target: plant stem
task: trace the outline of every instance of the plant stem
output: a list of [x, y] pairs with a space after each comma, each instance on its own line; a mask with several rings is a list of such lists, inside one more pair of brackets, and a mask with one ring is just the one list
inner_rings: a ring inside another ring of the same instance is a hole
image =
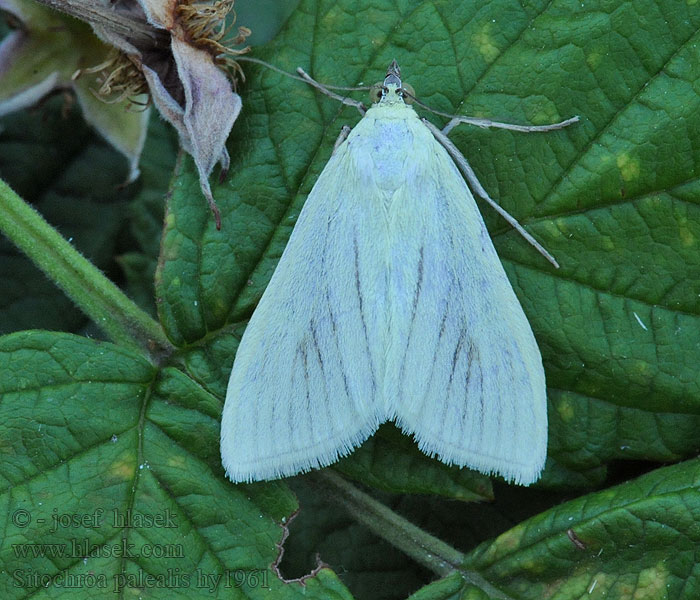
[[19, 197], [7, 184], [0, 180], [0, 230], [14, 243], [54, 282], [115, 342], [136, 347], [145, 352], [154, 360], [173, 349], [158, 323], [141, 310], [98, 269], [84, 257], [55, 229], [45, 221], [41, 215]]
[[342, 477], [330, 469], [325, 469], [314, 474], [314, 479], [333, 492], [336, 499], [352, 514], [354, 518], [376, 534], [404, 552], [418, 562], [442, 577], [456, 571], [469, 583], [481, 589], [493, 599], [502, 600], [512, 600], [511, 596], [496, 588], [477, 572], [467, 570], [462, 566], [466, 561], [466, 556], [441, 540], [429, 534], [396, 513], [380, 502], [358, 489]]

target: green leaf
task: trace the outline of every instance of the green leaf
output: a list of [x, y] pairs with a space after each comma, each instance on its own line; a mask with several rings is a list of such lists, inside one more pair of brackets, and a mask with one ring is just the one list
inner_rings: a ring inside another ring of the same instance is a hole
[[567, 487], [583, 485], [586, 481], [591, 485], [601, 484], [606, 473], [598, 465], [616, 459], [651, 460], [662, 462], [672, 462], [697, 453], [698, 447], [697, 432], [700, 427], [700, 415], [661, 411], [655, 412], [638, 408], [623, 406], [571, 392], [550, 391], [550, 425], [549, 452], [557, 457], [556, 468], [547, 473], [546, 482], [555, 485], [557, 481]]
[[565, 598], [659, 598], [690, 599], [699, 596], [694, 574], [696, 561], [694, 555], [698, 542], [700, 505], [697, 489], [700, 472], [700, 461], [692, 460], [674, 466], [659, 469], [628, 483], [560, 505], [521, 524], [492, 541], [481, 545], [468, 556], [464, 567], [477, 570], [503, 591], [520, 600], [548, 597]]
[[121, 591], [128, 597], [144, 589], [153, 598], [229, 598], [238, 591], [237, 597], [300, 597], [346, 599], [351, 597], [327, 568], [306, 582], [306, 587], [281, 582], [270, 569], [277, 557], [285, 522], [298, 506], [283, 484], [233, 486], [223, 478], [218, 457], [218, 423], [219, 401], [179, 371], [170, 368], [160, 372], [142, 357], [113, 345], [66, 334], [29, 331], [0, 338], [0, 395], [2, 477], [0, 481], [0, 501], [5, 508], [0, 523], [4, 535], [0, 543], [0, 593], [3, 598], [19, 598], [50, 585], [58, 591], [76, 581], [83, 598], [95, 590], [104, 595]]

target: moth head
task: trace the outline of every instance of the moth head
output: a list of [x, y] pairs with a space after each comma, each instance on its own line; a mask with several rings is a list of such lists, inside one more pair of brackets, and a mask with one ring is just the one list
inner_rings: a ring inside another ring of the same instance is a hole
[[393, 86], [385, 86], [383, 82], [378, 82], [371, 86], [369, 93], [371, 102], [377, 104], [392, 94], [401, 98], [406, 104], [414, 104], [415, 94], [414, 88], [409, 84], [404, 84], [400, 87]]
[[400, 69], [396, 60], [393, 60], [388, 69], [384, 81], [374, 84], [370, 89], [370, 98], [373, 104], [384, 102], [391, 105], [400, 99], [408, 105], [414, 102], [415, 92], [412, 86], [403, 83], [400, 76]]

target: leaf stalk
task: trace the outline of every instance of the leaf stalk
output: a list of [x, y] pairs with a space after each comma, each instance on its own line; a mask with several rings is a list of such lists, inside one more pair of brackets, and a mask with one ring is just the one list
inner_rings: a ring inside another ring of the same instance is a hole
[[331, 492], [333, 496], [354, 518], [380, 537], [404, 552], [416, 561], [443, 578], [456, 570], [469, 583], [479, 588], [494, 600], [513, 600], [511, 597], [491, 584], [480, 573], [465, 569], [466, 556], [448, 544], [424, 531], [367, 494], [361, 491], [341, 476], [330, 469], [314, 472], [313, 479]]

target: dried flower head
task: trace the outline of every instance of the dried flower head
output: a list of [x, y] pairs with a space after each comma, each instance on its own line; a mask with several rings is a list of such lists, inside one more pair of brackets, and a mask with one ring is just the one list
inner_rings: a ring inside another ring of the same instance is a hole
[[113, 104], [128, 100], [130, 104], [136, 104], [145, 107], [149, 105], [148, 101], [144, 102], [140, 97], [148, 97], [149, 89], [141, 68], [135, 63], [133, 58], [112, 47], [105, 61], [92, 67], [78, 70], [73, 74], [73, 80], [77, 80], [80, 76], [97, 73], [96, 80], [100, 87], [93, 92], [99, 99], [108, 104]]
[[[138, 0], [148, 22], [156, 28], [165, 29], [170, 35], [170, 56], [165, 56], [160, 52], [149, 53], [148, 49], [141, 49], [139, 54], [154, 103], [164, 117], [177, 128], [183, 148], [192, 155], [198, 170], [201, 188], [215, 217], [217, 229], [221, 226], [220, 214], [213, 197], [208, 179], [217, 161], [221, 164], [223, 175], [229, 169], [229, 157], [224, 144], [241, 108], [241, 98], [231, 89], [241, 68], [230, 58], [247, 50], [234, 50], [224, 43], [228, 30], [226, 20], [233, 7], [233, 0], [216, 0], [212, 2], [196, 2], [192, 0]], [[239, 35], [232, 41], [242, 43], [249, 32], [246, 28], [239, 28]]]
[[[99, 40], [86, 24], [40, 4], [23, 0], [0, 0], [0, 7], [13, 30], [0, 41], [0, 116], [34, 105], [47, 95], [57, 91], [63, 92], [69, 100], [73, 98], [69, 91], [73, 93], [82, 109], [84, 118], [116, 149], [128, 159], [130, 167], [128, 182], [139, 176], [138, 165], [147, 130], [148, 112], [125, 112], [121, 106], [107, 105], [94, 98], [95, 83], [92, 77], [75, 78], [75, 72], [96, 59], [111, 62], [110, 47]], [[144, 88], [128, 85], [127, 68], [121, 67], [114, 75], [103, 82], [114, 97], [123, 93], [135, 102], [143, 102], [146, 98], [137, 96]]]
[[218, 0], [212, 3], [198, 2], [191, 0], [181, 0], [176, 8], [179, 23], [190, 40], [192, 44], [210, 53], [216, 64], [226, 69], [235, 91], [239, 78], [244, 81], [244, 74], [239, 64], [233, 57], [244, 54], [250, 51], [249, 47], [239, 48], [251, 34], [251, 30], [243, 26], [238, 26], [236, 37], [230, 37], [230, 33], [236, 21], [235, 11], [233, 10], [234, 0]]
[[[84, 0], [41, 0], [89, 23], [99, 38], [116, 49], [99, 64], [82, 70], [70, 80], [80, 86], [80, 74], [99, 73], [99, 87], [94, 91], [107, 102], [114, 103], [126, 100], [135, 104], [153, 103], [164, 118], [177, 129], [183, 149], [192, 155], [198, 170], [201, 188], [215, 217], [217, 229], [221, 224], [221, 218], [210, 188], [209, 177], [217, 161], [221, 164], [223, 177], [230, 164], [225, 142], [241, 109], [241, 100], [234, 90], [238, 80], [244, 76], [234, 57], [247, 52], [249, 48], [234, 48], [243, 44], [251, 30], [239, 26], [237, 36], [229, 36], [236, 15], [230, 18], [235, 0], [111, 0], [107, 3]], [[0, 4], [19, 5], [22, 0], [0, 0]]]

